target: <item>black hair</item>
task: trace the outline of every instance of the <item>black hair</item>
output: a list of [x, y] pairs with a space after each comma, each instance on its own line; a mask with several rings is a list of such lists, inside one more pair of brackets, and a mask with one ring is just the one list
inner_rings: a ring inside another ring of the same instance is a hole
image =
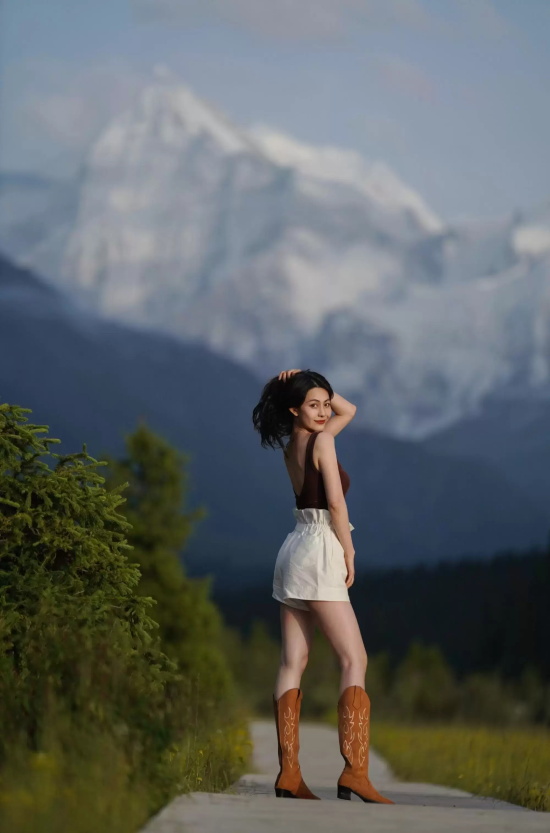
[[289, 408], [293, 407], [298, 408], [302, 405], [309, 390], [315, 387], [326, 389], [331, 400], [334, 395], [334, 391], [324, 376], [311, 370], [307, 369], [293, 374], [285, 380], [279, 380], [277, 376], [270, 379], [264, 387], [259, 401], [252, 411], [252, 419], [254, 427], [260, 434], [262, 447], [283, 448], [282, 438], [289, 436], [292, 432], [294, 417]]

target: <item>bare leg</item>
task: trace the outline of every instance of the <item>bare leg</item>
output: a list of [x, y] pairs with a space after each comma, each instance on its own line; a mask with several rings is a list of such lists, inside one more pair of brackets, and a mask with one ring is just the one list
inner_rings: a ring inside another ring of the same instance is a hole
[[352, 791], [364, 801], [389, 804], [395, 803], [375, 790], [368, 776], [370, 702], [364, 683], [368, 659], [354, 611], [349, 601], [317, 601], [309, 600], [308, 606], [320, 628], [327, 637], [340, 662], [341, 676], [338, 704], [338, 734], [340, 751], [346, 763], [337, 783], [337, 798], [350, 800]]
[[368, 659], [355, 613], [350, 601], [317, 601], [309, 600], [307, 603], [317, 624], [329, 641], [340, 663], [341, 675], [339, 694], [343, 692], [345, 688], [354, 685], [365, 687], [365, 677]]
[[300, 688], [301, 677], [306, 666], [315, 629], [314, 619], [311, 612], [290, 607], [290, 606], [280, 602], [280, 615], [282, 644], [280, 664], [275, 683], [274, 695], [277, 700], [286, 691], [292, 688]]

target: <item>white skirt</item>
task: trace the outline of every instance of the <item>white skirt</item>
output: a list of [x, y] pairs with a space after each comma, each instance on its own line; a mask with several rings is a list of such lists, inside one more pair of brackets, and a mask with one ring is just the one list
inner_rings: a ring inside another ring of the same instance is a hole
[[[348, 589], [345, 583], [347, 572], [344, 556], [344, 549], [335, 532], [329, 510], [321, 508], [312, 508], [298, 509], [294, 507], [292, 511], [296, 520], [295, 528], [288, 534], [279, 551], [275, 563], [273, 581], [273, 598], [295, 608], [309, 610], [304, 600], [316, 600], [349, 601]], [[355, 527], [350, 523], [350, 531]]]

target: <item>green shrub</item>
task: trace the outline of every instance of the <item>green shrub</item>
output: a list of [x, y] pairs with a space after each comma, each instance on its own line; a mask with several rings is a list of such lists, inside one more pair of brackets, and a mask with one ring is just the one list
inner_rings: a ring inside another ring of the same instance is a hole
[[417, 642], [413, 642], [407, 655], [396, 669], [391, 690], [391, 695], [397, 709], [404, 717], [435, 718], [448, 717], [455, 713], [458, 700], [458, 691], [452, 670], [437, 646], [425, 646]]
[[[178, 618], [197, 615], [197, 621], [187, 628], [176, 621], [181, 640], [179, 658], [173, 641], [175, 660], [163, 653], [159, 626], [152, 617], [154, 600], [142, 594], [140, 568], [128, 560], [130, 525], [120, 511], [122, 485], [107, 490], [97, 468], [102, 465], [84, 451], [68, 455], [55, 455], [49, 447], [59, 441], [41, 436], [48, 428], [28, 423], [28, 409], [0, 404], [0, 724], [0, 827], [11, 830], [129, 831], [178, 792], [188, 789], [223, 789], [239, 774], [249, 755], [245, 715], [231, 696], [231, 677], [227, 670], [223, 691], [215, 690], [210, 700], [200, 698], [199, 671], [207, 660], [186, 643], [211, 613], [216, 626], [215, 611], [202, 593], [186, 584], [187, 601]], [[156, 567], [152, 551], [149, 564], [152, 575]], [[159, 575], [165, 565], [159, 557]]]
[[127, 726], [139, 726], [142, 740], [155, 745], [164, 732], [165, 715], [156, 713], [155, 706], [163, 701], [165, 686], [176, 682], [174, 665], [159, 650], [152, 620], [148, 614], [152, 602], [134, 592], [139, 581], [139, 570], [128, 562], [125, 533], [129, 526], [117, 509], [122, 500], [117, 490], [107, 491], [97, 470], [99, 464], [85, 452], [61, 456], [48, 451], [55, 440], [38, 438], [47, 429], [27, 423], [23, 409], [2, 404], [0, 410], [0, 638], [3, 649], [0, 670], [0, 706], [4, 730], [0, 742], [0, 758], [14, 733], [24, 737], [31, 748], [38, 748], [49, 701], [61, 698], [68, 708], [103, 726], [123, 717]]

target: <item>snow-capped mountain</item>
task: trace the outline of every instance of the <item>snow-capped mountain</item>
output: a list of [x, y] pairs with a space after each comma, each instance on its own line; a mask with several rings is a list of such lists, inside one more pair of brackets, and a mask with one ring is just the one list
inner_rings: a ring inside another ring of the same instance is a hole
[[[325, 373], [337, 389], [357, 402], [363, 424], [400, 436], [423, 437], [473, 412], [486, 397], [500, 394], [547, 395], [550, 354], [550, 212], [546, 206], [528, 215], [448, 226], [381, 161], [364, 161], [355, 151], [306, 145], [262, 125], [243, 130], [165, 71], [148, 85], [133, 105], [108, 125], [91, 149], [84, 167], [75, 219], [67, 235], [56, 230], [17, 258], [69, 287], [102, 314], [198, 341], [245, 364], [263, 379], [285, 366], [311, 366]], [[47, 266], [60, 263], [55, 275]]]
[[[118, 458], [123, 450], [123, 438], [142, 420], [189, 456], [190, 503], [208, 506], [208, 513], [183, 556], [194, 574], [214, 573], [223, 585], [260, 582], [268, 578], [284, 525], [291, 520], [292, 492], [280, 454], [259, 452], [259, 438], [249, 427], [250, 410], [258, 395], [257, 379], [243, 367], [196, 344], [189, 345], [169, 337], [103, 319], [92, 312], [83, 313], [61, 292], [31, 273], [14, 266], [0, 254], [0, 389], [4, 400], [32, 408], [32, 421], [46, 425], [64, 442], [58, 453], [77, 451], [85, 441], [91, 454], [103, 459], [106, 452]], [[351, 478], [350, 517], [359, 519], [354, 534], [360, 572], [370, 566], [408, 565], [420, 561], [428, 563], [470, 554], [489, 555], [502, 546], [528, 547], [544, 540], [548, 527], [546, 499], [550, 482], [550, 447], [546, 441], [550, 406], [520, 410], [522, 415], [496, 412], [483, 432], [490, 432], [491, 442], [481, 441], [481, 455], [472, 425], [450, 437], [424, 443], [397, 440], [351, 426], [338, 440], [342, 460]], [[448, 455], [448, 446], [466, 449], [462, 455]], [[220, 420], [220, 402], [230, 403]]]
[[349, 185], [363, 193], [370, 201], [396, 213], [411, 210], [427, 232], [441, 231], [443, 225], [440, 219], [435, 215], [418, 194], [404, 184], [384, 162], [376, 161], [368, 166], [364, 158], [356, 151], [330, 146], [317, 147], [308, 145], [263, 125], [258, 125], [251, 128], [249, 132], [259, 144], [265, 154], [277, 164], [291, 168], [316, 179]]

